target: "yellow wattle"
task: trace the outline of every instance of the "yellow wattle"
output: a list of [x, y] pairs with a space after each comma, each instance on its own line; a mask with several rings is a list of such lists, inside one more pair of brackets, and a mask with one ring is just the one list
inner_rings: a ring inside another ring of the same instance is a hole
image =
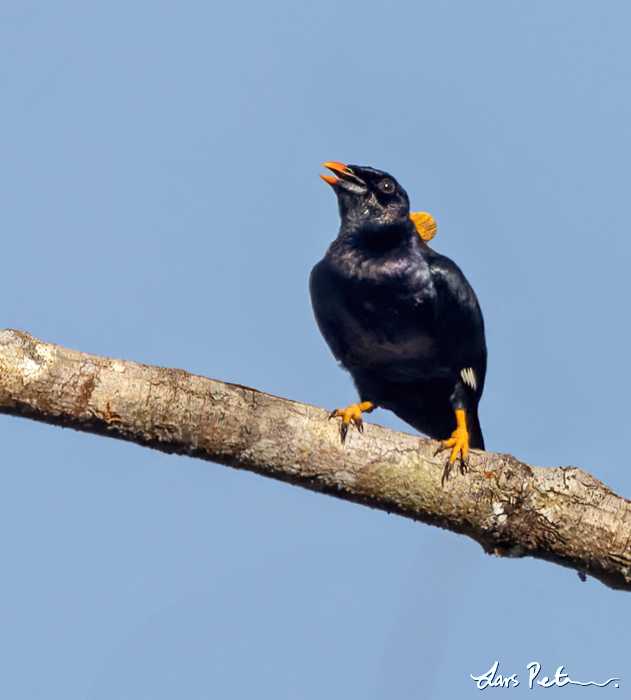
[[436, 220], [428, 213], [422, 212], [418, 212], [409, 214], [421, 238], [427, 243], [435, 236], [437, 228]]

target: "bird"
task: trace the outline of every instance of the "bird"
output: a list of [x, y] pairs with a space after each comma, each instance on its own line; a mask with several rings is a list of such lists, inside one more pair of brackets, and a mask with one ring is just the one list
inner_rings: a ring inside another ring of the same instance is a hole
[[340, 432], [343, 443], [351, 424], [363, 433], [362, 415], [379, 407], [387, 409], [420, 432], [441, 443], [436, 452], [451, 450], [442, 475], [443, 485], [452, 472], [467, 472], [470, 450], [485, 447], [477, 411], [486, 375], [487, 355], [484, 322], [478, 299], [459, 266], [427, 245], [437, 228], [430, 214], [411, 213], [408, 194], [390, 174], [373, 168], [330, 161], [323, 164], [332, 173], [319, 176], [332, 187], [337, 197], [341, 224], [337, 237], [311, 272], [309, 284], [314, 315], [320, 331], [338, 363], [350, 373], [359, 395], [359, 401], [330, 415], [341, 419]]

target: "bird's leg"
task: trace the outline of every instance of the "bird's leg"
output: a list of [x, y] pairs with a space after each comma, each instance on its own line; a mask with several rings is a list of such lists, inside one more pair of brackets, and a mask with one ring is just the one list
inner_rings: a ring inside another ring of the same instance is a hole
[[363, 433], [363, 426], [362, 413], [368, 413], [374, 410], [378, 406], [368, 401], [353, 404], [344, 409], [338, 409], [332, 412], [329, 418], [338, 417], [342, 418], [340, 429], [341, 441], [344, 442], [347, 435], [348, 428], [351, 423], [355, 425], [360, 433]]
[[460, 459], [460, 469], [461, 473], [466, 473], [468, 466], [469, 442], [469, 437], [466, 425], [465, 415], [465, 411], [458, 408], [455, 412], [457, 424], [456, 429], [448, 440], [443, 441], [435, 453], [435, 455], [446, 449], [453, 448], [442, 477], [443, 484], [449, 475], [458, 458]]

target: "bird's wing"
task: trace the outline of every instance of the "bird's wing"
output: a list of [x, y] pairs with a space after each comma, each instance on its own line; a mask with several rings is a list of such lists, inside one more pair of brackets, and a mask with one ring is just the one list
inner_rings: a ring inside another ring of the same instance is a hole
[[433, 252], [428, 261], [433, 293], [433, 303], [435, 311], [436, 327], [435, 331], [441, 354], [447, 365], [461, 372], [461, 377], [465, 384], [472, 388], [477, 396], [481, 396], [486, 370], [486, 345], [483, 318], [477, 298], [461, 270], [452, 260]]

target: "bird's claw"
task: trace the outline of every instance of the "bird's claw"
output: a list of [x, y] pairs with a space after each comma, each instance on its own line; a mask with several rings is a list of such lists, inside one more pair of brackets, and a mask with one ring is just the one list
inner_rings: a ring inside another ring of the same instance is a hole
[[454, 465], [458, 462], [460, 473], [465, 475], [469, 466], [469, 437], [464, 416], [464, 411], [456, 411], [457, 427], [449, 439], [442, 441], [434, 454], [434, 456], [447, 449], [453, 448], [444, 470], [441, 481], [443, 485], [449, 476]]
[[340, 429], [341, 443], [345, 442], [350, 424], [354, 424], [359, 433], [363, 433], [364, 429], [362, 416], [362, 412], [368, 412], [374, 409], [373, 403], [368, 402], [359, 403], [353, 404], [344, 409], [337, 409], [330, 414], [329, 419], [336, 417], [342, 418]]
[[[441, 485], [445, 486], [444, 485], [450, 474], [454, 466], [458, 461], [460, 473], [464, 474], [468, 471], [469, 463], [468, 458], [464, 458], [460, 454], [460, 458], [455, 460], [449, 459], [446, 464], [441, 479]], [[445, 447], [440, 447], [435, 453], [435, 455], [442, 451], [444, 449], [448, 449]]]

